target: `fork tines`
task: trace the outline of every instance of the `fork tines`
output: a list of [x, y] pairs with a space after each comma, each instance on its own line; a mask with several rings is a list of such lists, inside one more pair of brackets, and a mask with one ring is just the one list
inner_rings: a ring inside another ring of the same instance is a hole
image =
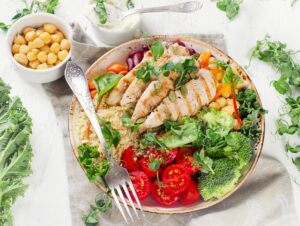
[[116, 186], [111, 188], [111, 192], [116, 204], [122, 215], [127, 224], [129, 224], [128, 218], [127, 217], [123, 209], [117, 196], [119, 196], [124, 205], [126, 211], [128, 216], [129, 216], [133, 223], [134, 221], [134, 220], [130, 210], [129, 209], [126, 201], [122, 191], [124, 191], [127, 198], [134, 211], [137, 218], [140, 219], [140, 217], [138, 213], [131, 197], [129, 193], [127, 185], [128, 185], [140, 210], [141, 210], [143, 217], [144, 215], [144, 213], [141, 205], [136, 193], [133, 185], [131, 181], [126, 181], [128, 182], [120, 183], [120, 184]]

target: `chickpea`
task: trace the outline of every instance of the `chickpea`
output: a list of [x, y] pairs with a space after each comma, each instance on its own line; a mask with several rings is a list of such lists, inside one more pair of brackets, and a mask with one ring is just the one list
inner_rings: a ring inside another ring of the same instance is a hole
[[234, 119], [234, 127], [233, 125], [234, 130], [239, 130], [240, 129], [239, 124], [237, 119]]
[[234, 110], [233, 106], [228, 105], [228, 106], [223, 107], [222, 110], [223, 112], [227, 112], [229, 115], [233, 115], [234, 111]]
[[35, 69], [37, 69], [38, 65], [40, 65], [40, 62], [37, 60], [29, 62], [29, 64], [30, 68]]
[[217, 69], [217, 65], [215, 64], [209, 64], [208, 67], [210, 69]]
[[41, 32], [40, 38], [45, 44], [49, 44], [52, 40], [51, 35], [47, 32], [43, 32], [42, 34]]
[[43, 64], [39, 64], [37, 67], [38, 70], [44, 70], [49, 68], [47, 64], [45, 63], [41, 63]]
[[223, 97], [221, 97], [216, 100], [216, 101], [220, 106], [222, 108], [226, 106], [227, 106], [227, 102], [225, 98]]
[[37, 59], [37, 55], [36, 51], [29, 51], [31, 52], [27, 53], [27, 57], [29, 61], [35, 61]]
[[70, 40], [67, 39], [63, 39], [60, 44], [61, 46], [61, 50], [69, 50], [70, 48]]
[[62, 38], [60, 39], [64, 39], [64, 34], [62, 32], [58, 31], [56, 31], [55, 34], [56, 34], [60, 37]]
[[227, 105], [233, 106], [233, 100], [230, 98], [228, 98], [227, 101]]
[[26, 45], [21, 45], [19, 51], [20, 53], [27, 54], [30, 50], [28, 46]]
[[40, 48], [44, 46], [44, 42], [38, 37], [39, 38], [35, 38], [33, 42], [35, 48]]
[[41, 48], [40, 49], [40, 50], [45, 52], [47, 55], [50, 51], [50, 50], [49, 46], [46, 45]]
[[61, 47], [60, 46], [58, 43], [53, 43], [50, 48], [50, 51], [54, 53], [58, 53], [59, 52]]
[[35, 48], [35, 46], [33, 42], [34, 41], [29, 41], [28, 44], [29, 49], [31, 50]]
[[58, 34], [54, 34], [52, 35], [51, 36], [52, 42], [54, 43], [57, 42], [55, 43], [60, 43], [63, 38], [64, 37], [62, 37]]
[[37, 30], [36, 31], [36, 35], [39, 37], [44, 31], [44, 30], [39, 29]]
[[47, 64], [51, 65], [55, 63], [57, 60], [57, 55], [53, 54], [55, 53], [50, 52], [47, 57]]
[[20, 47], [20, 45], [18, 44], [13, 44], [12, 49], [12, 53], [14, 54], [19, 53]]
[[62, 61], [58, 60], [57, 60], [55, 64], [56, 65], [60, 64]]
[[219, 104], [215, 102], [211, 102], [209, 106], [210, 110], [211, 109], [219, 110], [221, 108]]
[[220, 82], [223, 80], [224, 75], [222, 71], [221, 71], [217, 73], [216, 76], [217, 81]]
[[26, 41], [29, 41], [27, 42], [32, 41], [37, 37], [37, 36], [35, 31], [31, 31], [27, 33], [26, 33], [25, 37]]
[[37, 58], [41, 63], [42, 63], [46, 62], [47, 58], [47, 54], [44, 52], [42, 51], [38, 53]]
[[58, 58], [61, 62], [62, 61], [68, 56], [68, 51], [67, 50], [63, 50], [59, 52], [58, 53]]
[[18, 34], [17, 34], [14, 39], [14, 42], [15, 44], [24, 45], [26, 44], [26, 40], [25, 39], [22, 35]]
[[51, 24], [44, 24], [43, 29], [44, 27], [44, 30], [50, 34], [54, 34], [55, 33], [57, 28], [56, 27], [55, 25]]
[[14, 59], [18, 62], [23, 65], [27, 65], [28, 64], [28, 60], [25, 54], [21, 53], [18, 53], [14, 55]]
[[32, 31], [35, 31], [35, 29], [31, 27], [25, 27], [22, 32], [25, 36], [28, 32]]

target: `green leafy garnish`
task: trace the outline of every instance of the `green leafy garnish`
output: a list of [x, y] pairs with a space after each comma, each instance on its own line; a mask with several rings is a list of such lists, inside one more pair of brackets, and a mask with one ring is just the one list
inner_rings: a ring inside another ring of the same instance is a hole
[[218, 8], [226, 13], [227, 18], [231, 20], [235, 18], [238, 14], [240, 9], [240, 5], [242, 1], [240, 0], [219, 0], [216, 5], [217, 5]]
[[290, 152], [295, 154], [296, 153], [300, 153], [300, 145], [292, 146], [288, 143], [287, 143], [285, 147], [286, 152]]
[[11, 210], [12, 205], [14, 204], [18, 197], [23, 195], [27, 187], [27, 185], [23, 183], [23, 179], [32, 173], [31, 169], [32, 149], [30, 142], [29, 137], [32, 132], [32, 121], [27, 111], [23, 106], [21, 100], [18, 98], [10, 98], [10, 89], [0, 78], [0, 225], [6, 225], [8, 226], [13, 225], [13, 220]]
[[164, 64], [161, 68], [161, 70], [160, 68], [162, 74], [167, 77], [167, 75], [168, 77], [170, 73], [173, 69], [174, 71], [175, 65], [172, 63], [171, 62]]
[[118, 74], [110, 73], [107, 73], [103, 74], [96, 76], [93, 80], [97, 90], [98, 100], [99, 101], [101, 100], [102, 96], [116, 86], [122, 77], [122, 75]]
[[134, 8], [135, 7], [133, 2], [131, 1], [133, 0], [127, 0], [127, 7], [129, 10]]
[[26, 0], [21, 1], [25, 4], [25, 7], [21, 9], [18, 9], [16, 13], [11, 19], [11, 24], [6, 24], [2, 22], [0, 22], [0, 29], [4, 31], [7, 31], [11, 25], [13, 23], [19, 19], [23, 17], [32, 13], [40, 12], [44, 12], [54, 14], [57, 7], [59, 3], [59, 0], [46, 0], [44, 1], [32, 0], [30, 6]]
[[141, 148], [146, 148], [150, 146], [156, 146], [161, 149], [165, 149], [166, 148], [165, 144], [160, 141], [159, 140], [154, 133], [148, 132], [144, 134], [143, 133], [141, 140], [140, 138], [140, 142]]
[[86, 226], [97, 226], [98, 224], [99, 213], [104, 213], [108, 211], [108, 210], [112, 208], [112, 201], [109, 197], [105, 199], [97, 199], [93, 205], [90, 205], [91, 210], [88, 215], [84, 216], [83, 215], [83, 220]]
[[131, 129], [133, 131], [138, 131], [141, 125], [141, 123], [134, 123], [131, 118], [129, 114], [128, 113], [124, 114], [121, 118], [121, 121], [124, 126]]
[[300, 157], [298, 157], [292, 160], [294, 164], [298, 170], [299, 172], [300, 170]]
[[151, 44], [151, 48], [150, 49], [155, 61], [164, 54], [164, 48], [161, 42], [159, 41], [155, 41]]
[[197, 71], [198, 68], [195, 63], [195, 58], [193, 57], [189, 59], [187, 59], [181, 63], [177, 63], [174, 67], [174, 71], [179, 74], [179, 76], [177, 80], [175, 82], [175, 89], [178, 89], [193, 77], [193, 73]]
[[96, 0], [96, 4], [94, 10], [98, 13], [99, 17], [99, 21], [101, 24], [105, 24], [107, 21], [107, 13], [104, 2], [106, 1], [104, 0]]
[[213, 164], [213, 160], [207, 156], [206, 157], [205, 152], [203, 149], [199, 152], [195, 152], [194, 155], [194, 161], [201, 166], [200, 169], [201, 172], [205, 173], [212, 172], [210, 173], [214, 174], [214, 172], [212, 168]]
[[151, 170], [156, 171], [158, 170], [163, 160], [160, 158], [153, 159], [153, 155], [151, 154], [150, 153], [149, 158], [150, 162], [149, 167]]
[[104, 177], [109, 168], [109, 164], [107, 160], [102, 161], [101, 165], [99, 160], [100, 154], [96, 146], [92, 146], [86, 143], [84, 143], [79, 146], [78, 145], [79, 155], [78, 159], [80, 164], [86, 171], [86, 175], [90, 181], [94, 181], [99, 177]]
[[102, 129], [103, 135], [107, 142], [109, 148], [113, 147], [112, 146], [113, 144], [116, 148], [119, 143], [121, 139], [120, 134], [118, 130], [113, 129], [110, 122], [106, 122], [101, 125]]
[[148, 83], [151, 79], [151, 76], [158, 76], [159, 74], [159, 70], [155, 67], [149, 63], [147, 62], [145, 65], [138, 70], [137, 69], [136, 76], [137, 78], [141, 80], [143, 80], [144, 83]]
[[233, 72], [231, 67], [229, 65], [226, 69], [225, 76], [224, 74], [223, 80], [222, 82], [226, 84], [231, 84], [235, 87], [241, 80], [239, 76], [234, 73]]

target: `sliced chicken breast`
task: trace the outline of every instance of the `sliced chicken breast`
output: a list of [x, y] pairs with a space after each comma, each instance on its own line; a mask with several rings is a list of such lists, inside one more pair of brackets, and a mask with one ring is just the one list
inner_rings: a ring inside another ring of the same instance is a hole
[[141, 68], [145, 62], [151, 62], [152, 60], [152, 55], [150, 51], [146, 53], [141, 63], [137, 65], [128, 73], [123, 77], [121, 79], [117, 85], [110, 93], [106, 101], [107, 103], [108, 104], [112, 106], [115, 105], [119, 104], [125, 92], [129, 86], [133, 81], [135, 78], [135, 77], [137, 70]]
[[[186, 59], [190, 58], [187, 48], [180, 46], [177, 43], [170, 45], [165, 51], [164, 55], [161, 57], [155, 62], [152, 64], [156, 67], [159, 68], [165, 64], [169, 62], [176, 64], [185, 60]], [[151, 82], [147, 83], [145, 83], [139, 79], [135, 77], [124, 94], [120, 102], [120, 106], [129, 105], [127, 104], [135, 105], [138, 101]], [[151, 80], [159, 80], [163, 77], [165, 76], [161, 75], [158, 75], [160, 76], [152, 76]], [[160, 103], [162, 99], [160, 99], [160, 101], [155, 103], [154, 107], [155, 106], [159, 103]], [[152, 92], [147, 92], [148, 94]], [[182, 55], [177, 55], [177, 54], [181, 54]], [[175, 79], [177, 78], [173, 78], [171, 79]], [[138, 115], [135, 117], [139, 117]], [[150, 108], [153, 107], [152, 105]]]
[[186, 116], [192, 116], [196, 114], [203, 106], [209, 104], [213, 99], [216, 93], [216, 87], [213, 79], [209, 71], [205, 69], [201, 69], [198, 73], [199, 73], [199, 77], [190, 81], [186, 83], [186, 87], [188, 91], [186, 96], [183, 96], [179, 90], [175, 91], [175, 100], [171, 101], [167, 96], [158, 107], [149, 115], [140, 129], [140, 132], [144, 132], [145, 130], [157, 127], [163, 124], [166, 119], [174, 121], [178, 120], [179, 117]]

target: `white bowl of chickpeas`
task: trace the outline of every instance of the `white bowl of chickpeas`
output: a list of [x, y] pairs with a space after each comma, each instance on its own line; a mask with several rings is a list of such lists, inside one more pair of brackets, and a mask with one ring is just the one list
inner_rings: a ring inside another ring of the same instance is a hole
[[59, 17], [51, 14], [41, 13], [37, 13], [26, 16], [15, 23], [9, 30], [7, 36], [7, 42], [8, 52], [11, 59], [17, 70], [24, 79], [37, 83], [46, 83], [54, 81], [63, 76], [66, 63], [71, 58], [71, 48], [70, 39], [72, 35], [72, 30], [68, 23]]

